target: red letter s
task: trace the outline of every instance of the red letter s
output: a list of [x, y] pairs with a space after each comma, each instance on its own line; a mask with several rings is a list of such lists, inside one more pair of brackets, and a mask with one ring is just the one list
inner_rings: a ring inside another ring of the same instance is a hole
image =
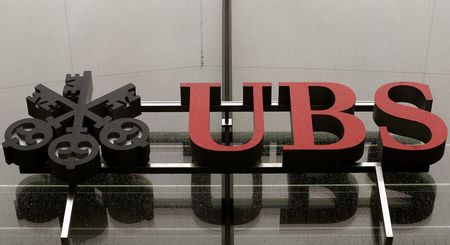
[[[384, 85], [378, 89], [375, 95], [375, 105], [373, 113], [373, 118], [377, 125], [380, 126], [379, 132], [380, 136], [380, 147], [382, 147], [382, 162], [389, 166], [398, 166], [425, 167], [425, 168], [441, 159], [444, 153], [446, 140], [448, 131], [446, 126], [442, 119], [430, 112], [432, 105], [432, 96], [429, 88], [426, 84], [411, 82], [392, 82]], [[417, 144], [413, 145], [401, 144], [388, 133], [392, 133], [420, 140], [424, 144]], [[413, 104], [419, 108], [416, 108], [400, 104], [396, 102], [405, 102]]]

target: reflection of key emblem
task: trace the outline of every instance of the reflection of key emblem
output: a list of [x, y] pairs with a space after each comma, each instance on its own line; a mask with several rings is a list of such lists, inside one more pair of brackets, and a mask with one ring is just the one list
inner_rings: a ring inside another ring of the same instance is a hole
[[[23, 169], [30, 170], [48, 162], [52, 174], [59, 179], [68, 183], [75, 183], [86, 179], [96, 174], [100, 168], [100, 150], [97, 140], [103, 128], [107, 125], [110, 131], [110, 125], [116, 125], [116, 119], [125, 118], [132, 118], [141, 114], [140, 97], [136, 95], [134, 85], [129, 84], [91, 102], [92, 88], [92, 77], [91, 72], [85, 72], [82, 76], [78, 75], [72, 76], [67, 74], [62, 96], [42, 85], [36, 86], [35, 91], [27, 100], [29, 114], [36, 119], [26, 119], [18, 121], [9, 127], [5, 135], [4, 150], [7, 163], [15, 163]], [[105, 145], [105, 152], [120, 151], [140, 152], [146, 156], [135, 157], [133, 164], [147, 164], [149, 156], [148, 129], [143, 123], [135, 119], [126, 119], [135, 126], [132, 132], [115, 131], [121, 138], [113, 144], [114, 148]], [[109, 158], [116, 165], [124, 164]], [[130, 151], [131, 148], [135, 149], [138, 145], [141, 149]], [[110, 163], [106, 157], [106, 164]], [[135, 142], [130, 145], [128, 141]], [[131, 159], [128, 156], [125, 160]]]

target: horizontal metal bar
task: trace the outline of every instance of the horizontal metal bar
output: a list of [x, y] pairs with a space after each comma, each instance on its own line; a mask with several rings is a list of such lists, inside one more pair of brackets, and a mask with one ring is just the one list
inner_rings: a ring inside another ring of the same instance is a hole
[[[110, 167], [104, 164], [102, 166], [100, 170], [101, 173], [115, 173], [138, 174], [181, 174], [204, 173], [233, 173], [237, 174], [250, 173], [265, 173], [269, 174], [284, 173], [357, 173], [363, 173], [374, 172], [378, 162], [359, 162], [345, 165], [339, 164], [318, 165], [310, 166], [299, 163], [298, 167], [290, 167], [292, 168], [283, 167], [282, 163], [276, 162], [278, 163], [261, 163], [251, 166], [231, 166], [227, 168], [218, 168], [213, 165], [209, 166], [204, 166], [193, 163], [149, 163], [148, 165], [139, 167]], [[405, 166], [397, 167], [391, 167], [387, 166], [382, 168], [386, 171], [398, 172], [428, 172], [428, 166], [420, 168], [416, 166], [412, 166], [405, 170]], [[30, 169], [26, 169], [20, 168], [20, 172], [23, 174], [51, 173], [48, 167], [40, 167], [42, 168]]]
[[[188, 112], [190, 108], [186, 105], [182, 105], [180, 101], [141, 101], [142, 112]], [[242, 101], [222, 101], [220, 105], [213, 105], [210, 107], [212, 112], [240, 111], [252, 111], [253, 107], [249, 105], [244, 105]], [[374, 105], [374, 101], [357, 101], [355, 104], [355, 111], [373, 111]], [[278, 101], [272, 101], [270, 105], [265, 105], [264, 108], [265, 111], [288, 111], [290, 110], [289, 106], [285, 105], [279, 105]], [[324, 106], [318, 105], [313, 105], [312, 108], [320, 108]]]
[[363, 112], [365, 111], [370, 112], [368, 111], [373, 111], [375, 105], [374, 101], [357, 101], [355, 104], [355, 111]]
[[187, 106], [182, 106], [180, 101], [141, 101], [141, 107], [143, 112], [185, 112], [189, 111]]

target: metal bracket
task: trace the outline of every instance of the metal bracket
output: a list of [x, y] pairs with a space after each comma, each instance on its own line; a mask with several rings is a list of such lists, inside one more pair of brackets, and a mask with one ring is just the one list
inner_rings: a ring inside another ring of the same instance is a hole
[[[223, 244], [233, 244], [233, 200], [233, 178], [232, 174], [223, 174], [222, 178], [222, 205], [223, 225], [222, 234]], [[380, 204], [381, 208], [383, 225], [385, 236], [385, 244], [392, 244], [394, 238], [388, 203], [387, 195], [385, 185], [381, 163], [377, 162], [367, 162], [365, 163], [360, 163], [360, 168], [372, 167], [375, 170]], [[71, 245], [70, 232], [70, 227], [72, 219], [72, 213], [77, 186], [70, 186], [68, 191], [66, 204], [60, 238], [62, 245]]]
[[383, 173], [381, 163], [377, 163], [375, 166], [375, 169], [378, 191], [380, 203], [382, 215], [383, 224], [385, 233], [385, 244], [392, 244], [394, 236], [392, 226], [389, 209], [386, 190], [385, 185]]
[[61, 238], [61, 244], [64, 245], [69, 245], [71, 244], [71, 240], [69, 236], [70, 234], [70, 227], [72, 219], [72, 214], [76, 190], [76, 186], [69, 186], [69, 191], [68, 191], [66, 203], [62, 226], [60, 240]]
[[231, 127], [233, 126], [232, 119], [233, 118], [228, 118], [228, 121], [226, 118], [222, 118], [221, 125], [223, 127]]

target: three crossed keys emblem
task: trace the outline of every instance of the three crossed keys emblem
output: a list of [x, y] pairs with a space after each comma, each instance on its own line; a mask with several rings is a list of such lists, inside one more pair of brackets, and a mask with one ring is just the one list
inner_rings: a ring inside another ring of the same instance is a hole
[[145, 165], [149, 160], [149, 130], [145, 123], [134, 118], [141, 114], [140, 98], [136, 93], [135, 86], [131, 83], [99, 98], [91, 101], [93, 86], [91, 72], [84, 72], [83, 76], [77, 75], [67, 75], [62, 95], [55, 92], [41, 84], [37, 85], [32, 96], [27, 97], [28, 114], [32, 117], [17, 121], [8, 127], [5, 133], [5, 141], [3, 145], [5, 159], [8, 164], [14, 163], [19, 166], [21, 170], [30, 170], [43, 167], [47, 164], [53, 176], [66, 183], [73, 184], [92, 177], [100, 170], [102, 161], [100, 155], [101, 150], [104, 163], [111, 167], [129, 167]]

